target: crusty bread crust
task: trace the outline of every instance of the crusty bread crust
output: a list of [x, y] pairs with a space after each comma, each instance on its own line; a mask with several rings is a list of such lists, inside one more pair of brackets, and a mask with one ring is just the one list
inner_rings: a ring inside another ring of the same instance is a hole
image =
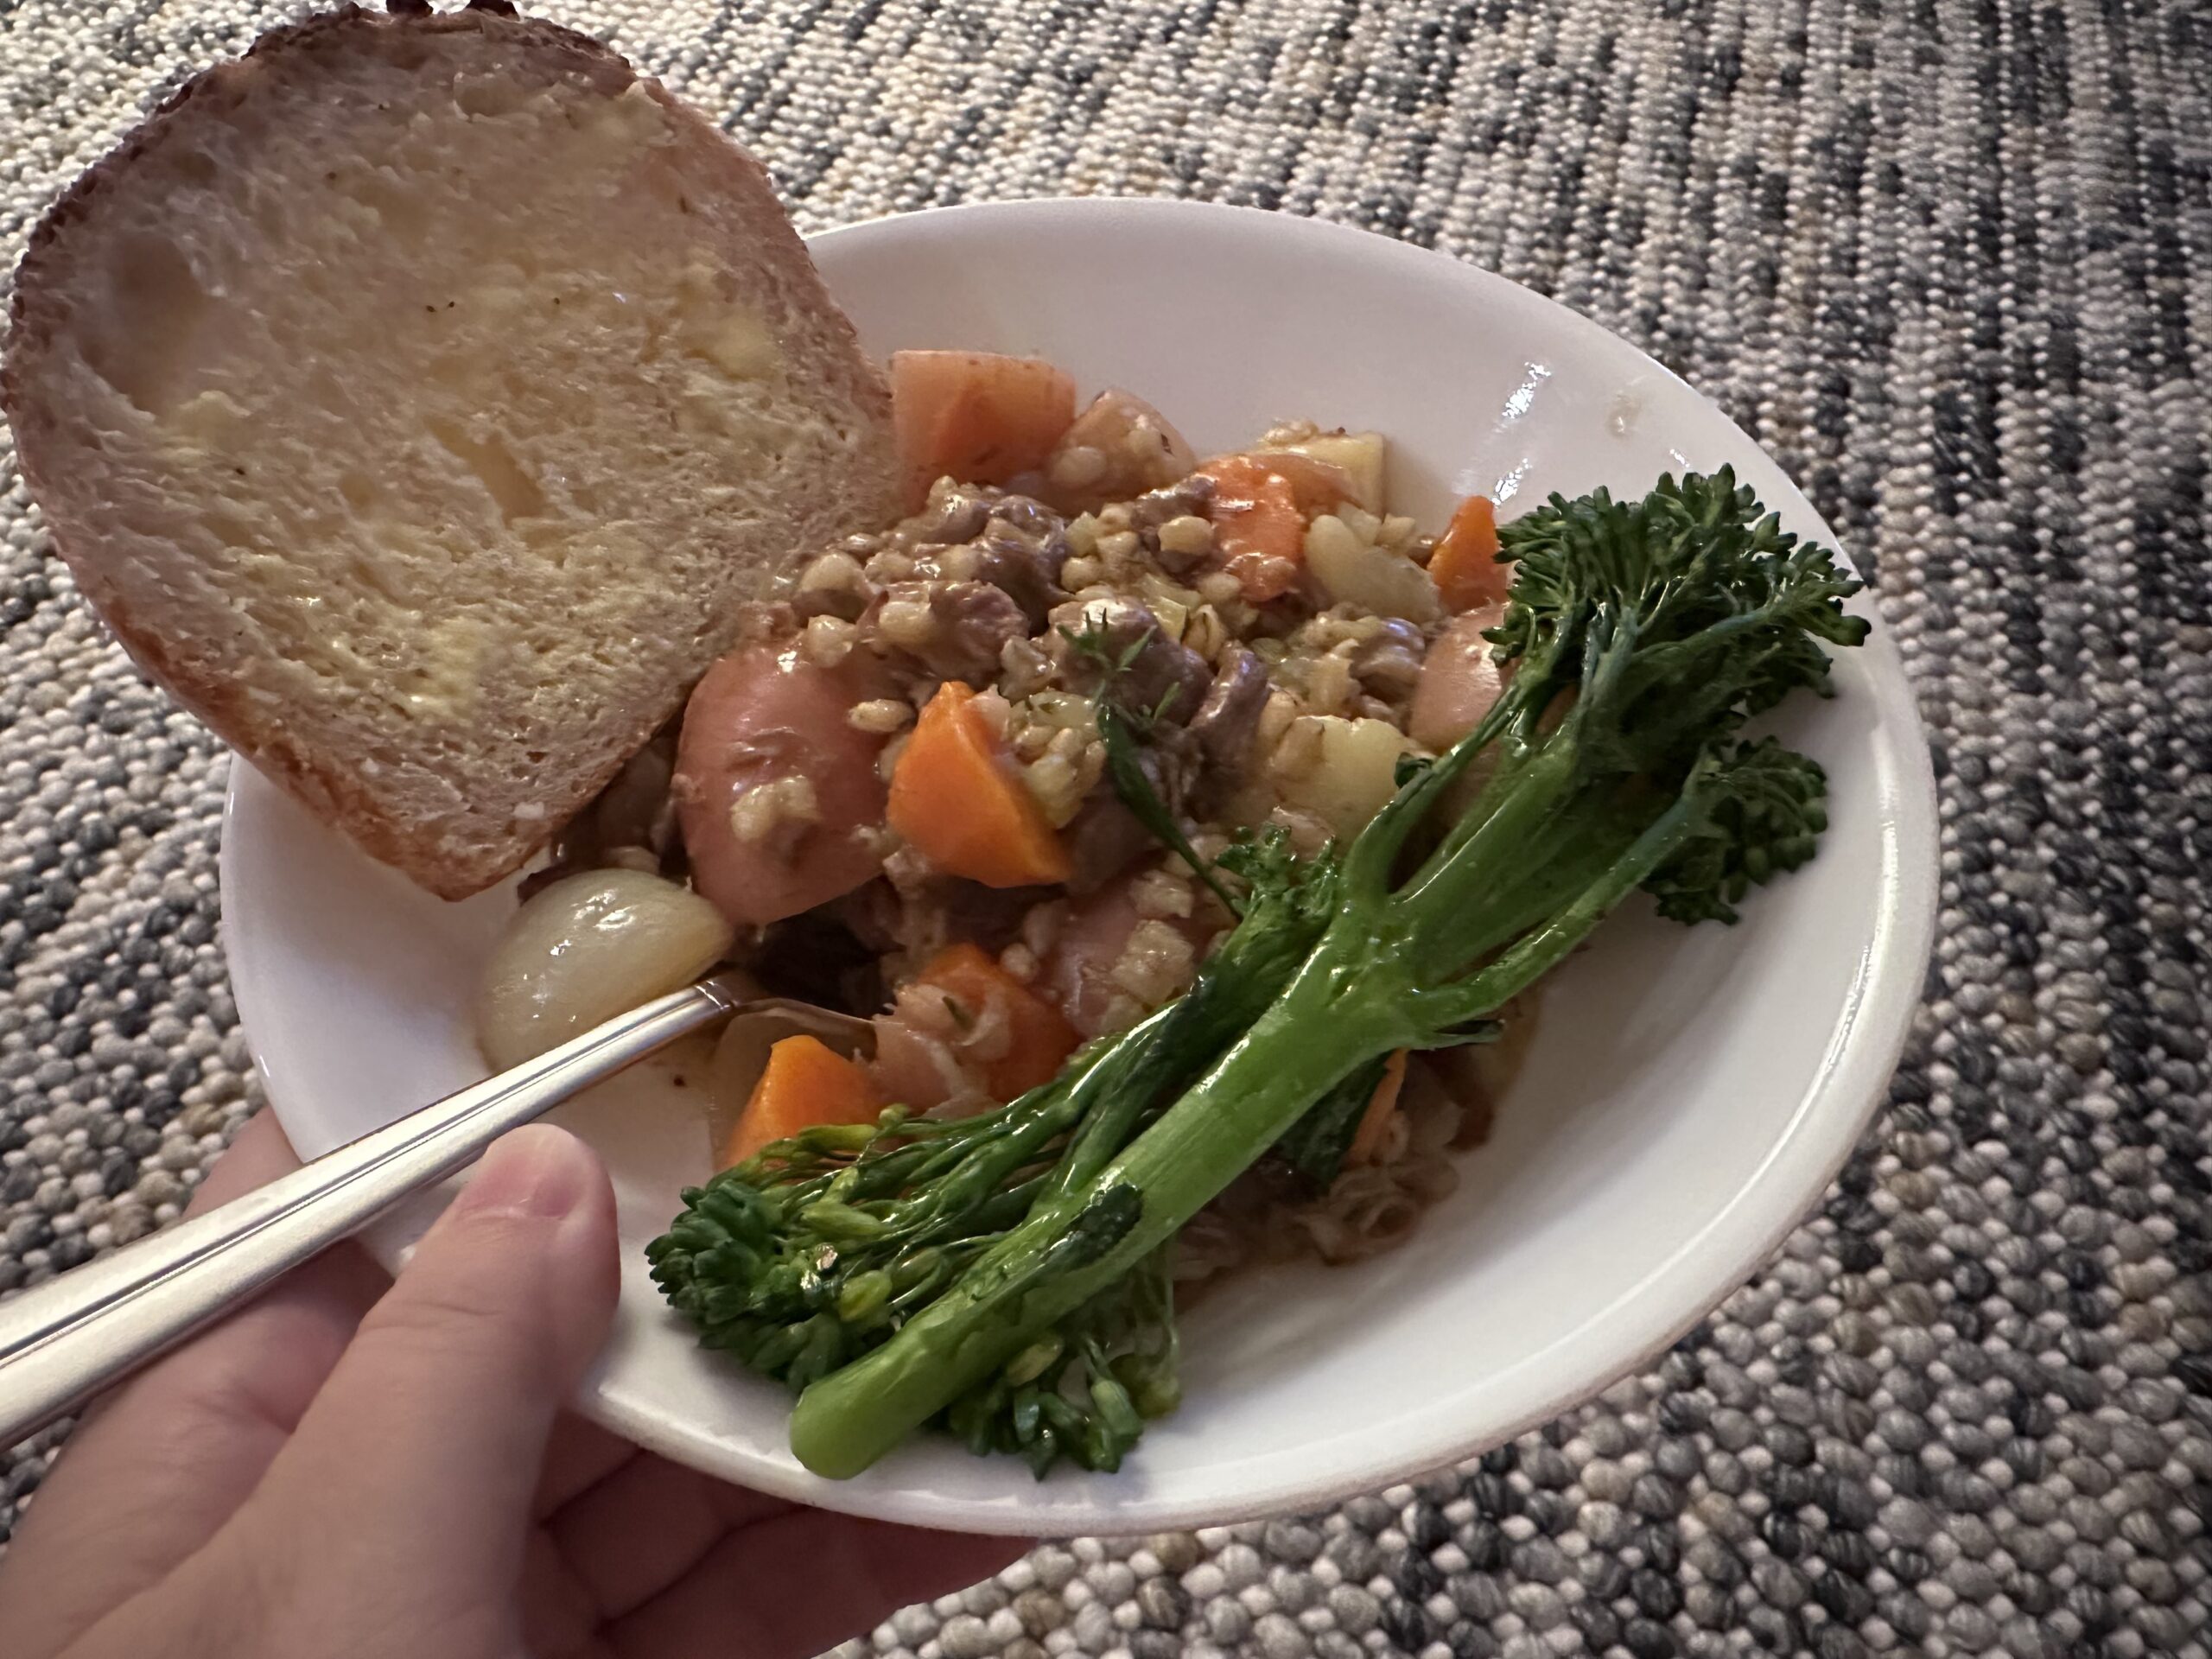
[[[518, 16], [505, 0], [474, 0], [465, 11], [433, 14], [424, 0], [396, 0], [385, 15], [352, 6], [269, 32], [242, 59], [211, 68], [180, 89], [58, 200], [32, 235], [17, 276], [0, 393], [26, 479], [81, 590], [142, 668], [249, 760], [372, 855], [448, 899], [475, 893], [522, 866], [677, 708], [690, 683], [734, 639], [737, 601], [764, 596], [798, 558], [828, 537], [886, 522], [896, 500], [887, 390], [820, 282], [759, 164], [700, 115], [599, 42], [561, 26]], [[620, 702], [558, 725], [442, 734], [438, 748], [372, 762], [335, 710], [293, 708], [250, 688], [250, 664], [226, 659], [218, 629], [182, 633], [169, 594], [152, 588], [96, 520], [98, 486], [58, 369], [76, 318], [80, 249], [100, 240], [107, 200], [146, 159], [227, 120], [273, 74], [313, 73], [363, 54], [410, 56], [455, 36], [481, 43], [538, 77], [613, 100], [640, 93], [656, 102], [709, 188], [725, 198], [722, 219], [746, 235], [727, 264], [768, 290], [775, 315], [797, 319], [804, 340], [790, 352], [791, 367], [846, 442], [836, 475], [793, 482], [764, 475], [728, 543], [731, 564], [712, 595], [672, 588], [663, 595], [667, 632], [690, 631]], [[531, 794], [505, 798], [487, 778], [527, 771]], [[704, 599], [729, 609], [704, 627], [696, 622]]]

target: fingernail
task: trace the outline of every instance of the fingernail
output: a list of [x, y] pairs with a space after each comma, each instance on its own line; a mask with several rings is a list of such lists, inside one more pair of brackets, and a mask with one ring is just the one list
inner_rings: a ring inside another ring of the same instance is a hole
[[512, 1132], [493, 1144], [471, 1176], [454, 1207], [468, 1213], [558, 1217], [567, 1215], [584, 1197], [593, 1176], [591, 1158], [581, 1143], [567, 1132], [551, 1126], [533, 1125]]

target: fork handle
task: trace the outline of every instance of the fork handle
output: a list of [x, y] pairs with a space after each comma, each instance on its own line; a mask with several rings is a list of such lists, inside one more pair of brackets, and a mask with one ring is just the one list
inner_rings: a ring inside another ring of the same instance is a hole
[[472, 1162], [496, 1137], [682, 1036], [727, 1015], [745, 1000], [741, 984], [715, 977], [644, 1005], [518, 1066], [415, 1111], [234, 1200], [0, 1304], [0, 1449], [33, 1433], [205, 1326], [392, 1205]]

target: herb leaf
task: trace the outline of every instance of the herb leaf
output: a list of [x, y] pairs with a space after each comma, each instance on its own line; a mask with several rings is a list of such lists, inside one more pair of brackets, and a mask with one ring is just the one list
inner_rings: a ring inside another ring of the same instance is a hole
[[1142, 764], [1138, 738], [1129, 717], [1109, 699], [1103, 696], [1097, 701], [1096, 720], [1105, 753], [1107, 773], [1117, 797], [1150, 832], [1179, 855], [1234, 917], [1243, 914], [1243, 906], [1223, 887], [1210, 864], [1201, 860], [1154, 785]]

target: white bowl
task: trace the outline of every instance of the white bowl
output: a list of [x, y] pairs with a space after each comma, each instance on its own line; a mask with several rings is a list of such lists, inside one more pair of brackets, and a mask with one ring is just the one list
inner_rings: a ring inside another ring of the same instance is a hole
[[[1464, 1159], [1462, 1185], [1400, 1250], [1355, 1268], [1268, 1271], [1231, 1285], [1187, 1319], [1185, 1400], [1114, 1477], [1064, 1471], [1040, 1484], [1014, 1459], [976, 1459], [947, 1440], [925, 1436], [849, 1483], [814, 1478], [786, 1450], [787, 1395], [696, 1344], [648, 1282], [641, 1252], [708, 1167], [703, 1132], [682, 1096], [648, 1079], [626, 1080], [567, 1115], [606, 1154], [620, 1194], [625, 1273], [617, 1332], [581, 1398], [591, 1415], [666, 1455], [778, 1496], [896, 1521], [1027, 1535], [1135, 1532], [1309, 1508], [1466, 1457], [1559, 1413], [1659, 1352], [1749, 1275], [1817, 1200], [1885, 1091], [1916, 1001], [1930, 938], [1936, 840], [1930, 774], [1908, 685], [1880, 629], [1837, 664], [1835, 700], [1790, 709], [1784, 729], [1829, 769], [1833, 823], [1814, 864], [1753, 898], [1740, 926], [1674, 927], [1634, 903], [1553, 984], [1532, 1051], [1488, 1145]], [[1640, 495], [1662, 471], [1731, 465], [1796, 531], [1834, 539], [1786, 476], [1708, 402], [1624, 341], [1548, 300], [1453, 260], [1348, 229], [1267, 213], [1169, 202], [1078, 200], [966, 207], [855, 226], [817, 238], [813, 253], [873, 353], [943, 345], [1048, 355], [1088, 389], [1121, 384], [1155, 401], [1204, 453], [1294, 416], [1389, 434], [1393, 504], [1436, 525], [1458, 493], [1481, 488], [1513, 505], [1601, 485]], [[235, 770], [222, 862], [226, 947], [241, 1015], [275, 1109], [302, 1155], [315, 1156], [483, 1074], [465, 1025], [475, 972], [514, 900], [505, 888], [449, 906], [359, 855], [244, 766]], [[391, 1219], [371, 1242], [395, 1261], [435, 1204]]]

